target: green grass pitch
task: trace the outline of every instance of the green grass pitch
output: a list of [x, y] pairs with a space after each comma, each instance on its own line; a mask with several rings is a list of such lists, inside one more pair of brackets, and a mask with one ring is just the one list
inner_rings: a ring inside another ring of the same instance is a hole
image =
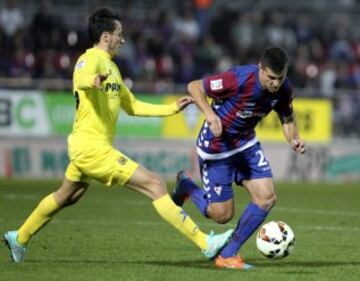
[[[148, 199], [132, 191], [120, 188], [108, 189], [94, 183], [78, 204], [62, 211], [48, 226], [35, 236], [30, 245], [23, 264], [14, 264], [10, 262], [8, 251], [3, 243], [0, 247], [0, 280], [123, 280], [137, 280], [141, 281], [156, 280], [183, 281], [192, 280], [201, 281], [260, 280], [264, 281], [299, 280], [360, 280], [360, 183], [324, 184], [294, 184], [276, 183], [278, 202], [267, 220], [282, 220], [288, 223], [294, 230], [297, 242], [294, 253], [286, 259], [275, 261], [266, 259], [257, 252], [254, 234], [241, 250], [241, 255], [250, 263], [256, 266], [255, 270], [247, 272], [215, 269], [212, 262], [205, 259], [197, 248], [159, 218]], [[0, 232], [17, 228], [41, 198], [59, 185], [60, 181], [12, 181], [0, 180]], [[248, 199], [247, 193], [242, 188], [235, 188], [235, 195], [237, 202], [235, 218], [226, 226], [216, 224], [200, 216], [191, 203], [185, 203], [185, 209], [204, 231], [223, 231], [229, 227], [235, 227], [238, 218]]]

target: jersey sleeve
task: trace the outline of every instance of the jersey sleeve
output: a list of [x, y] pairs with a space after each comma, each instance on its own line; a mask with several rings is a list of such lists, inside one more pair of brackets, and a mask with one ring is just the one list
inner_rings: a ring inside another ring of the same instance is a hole
[[282, 123], [286, 123], [286, 120], [291, 120], [293, 116], [293, 103], [292, 105], [293, 99], [293, 88], [289, 81], [284, 82], [284, 89], [282, 93], [281, 94], [281, 98], [274, 108], [274, 109], [277, 113]]
[[207, 77], [202, 80], [203, 87], [205, 91], [206, 95], [212, 98], [227, 98], [236, 95], [238, 87], [238, 80], [235, 73], [233, 71], [229, 70], [220, 74], [214, 75]]
[[174, 103], [167, 105], [158, 105], [144, 102], [136, 99], [132, 92], [123, 84], [121, 89], [122, 93], [122, 100], [121, 105], [124, 110], [130, 115], [135, 116], [169, 116], [177, 113], [180, 111], [176, 103]]
[[98, 71], [98, 59], [94, 56], [95, 57], [87, 56], [81, 56], [78, 60], [75, 66], [73, 77], [74, 85], [76, 89], [82, 90], [94, 87], [94, 85], [95, 77], [99, 74]]

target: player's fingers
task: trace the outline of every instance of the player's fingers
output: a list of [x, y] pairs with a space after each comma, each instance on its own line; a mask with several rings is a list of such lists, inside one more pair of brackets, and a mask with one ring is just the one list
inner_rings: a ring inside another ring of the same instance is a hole
[[293, 139], [292, 144], [294, 148], [298, 148], [300, 144], [299, 141], [295, 140], [294, 141]]
[[180, 109], [184, 109], [187, 106], [193, 102], [192, 100], [185, 97], [186, 98], [182, 98], [177, 101], [177, 104]]
[[216, 136], [218, 136], [218, 132], [216, 122], [214, 121], [210, 121], [212, 122], [207, 122], [209, 123], [209, 127], [214, 136], [218, 137]]
[[222, 123], [219, 117], [218, 119], [218, 123], [217, 121], [218, 125], [218, 132], [219, 136], [218, 134], [219, 137], [222, 133]]
[[98, 74], [95, 78], [94, 82], [94, 86], [97, 88], [100, 88], [101, 83], [101, 79], [99, 75]]
[[219, 137], [220, 136], [222, 131], [222, 127], [221, 120], [218, 118], [216, 118], [213, 123], [214, 131], [215, 132], [213, 132], [216, 137]]
[[306, 148], [305, 145], [302, 145], [300, 148], [300, 153], [303, 154], [306, 152]]
[[194, 100], [190, 97], [185, 97], [184, 100], [185, 105], [188, 105], [194, 102]]

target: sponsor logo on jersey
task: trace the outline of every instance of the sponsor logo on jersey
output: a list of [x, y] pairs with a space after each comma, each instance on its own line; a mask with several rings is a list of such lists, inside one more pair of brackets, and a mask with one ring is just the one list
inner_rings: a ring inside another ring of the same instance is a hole
[[277, 104], [278, 100], [272, 100], [271, 102], [271, 106], [272, 108]]
[[237, 117], [239, 117], [243, 119], [254, 117], [261, 117], [261, 118], [267, 115], [265, 114], [267, 113], [261, 112], [254, 112], [247, 110], [240, 111], [242, 110], [240, 110], [235, 113]]
[[79, 70], [85, 66], [85, 62], [86, 61], [83, 60], [79, 61], [76, 65], [76, 69]]
[[213, 92], [214, 91], [223, 89], [223, 80], [221, 79], [218, 79], [214, 80], [210, 80], [210, 88]]
[[119, 91], [121, 87], [121, 84], [115, 83], [106, 83], [105, 88], [105, 90], [106, 92], [110, 90], [111, 91]]

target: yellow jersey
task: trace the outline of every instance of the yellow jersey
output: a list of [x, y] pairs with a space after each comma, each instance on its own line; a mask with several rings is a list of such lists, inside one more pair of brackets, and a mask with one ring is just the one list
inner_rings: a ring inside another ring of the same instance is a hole
[[[176, 103], [168, 105], [156, 105], [147, 103], [137, 100], [123, 82], [121, 75], [117, 66], [112, 60], [109, 53], [101, 49], [95, 47], [89, 49], [83, 54], [79, 58], [75, 66], [73, 77], [73, 88], [76, 101], [76, 113], [72, 132], [69, 137], [69, 144], [74, 144], [85, 145], [89, 141], [94, 141], [111, 144], [115, 133], [116, 125], [120, 109], [123, 108], [129, 115], [146, 116], [165, 116], [172, 115], [180, 111]], [[100, 90], [94, 86], [95, 79], [98, 74], [106, 75], [109, 74], [106, 80], [101, 83]]]

